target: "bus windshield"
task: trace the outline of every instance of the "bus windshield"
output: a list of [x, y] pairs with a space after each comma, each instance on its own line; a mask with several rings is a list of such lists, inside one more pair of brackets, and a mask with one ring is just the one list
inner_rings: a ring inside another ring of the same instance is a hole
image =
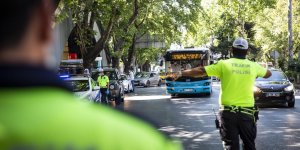
[[[171, 50], [168, 50], [165, 56], [165, 68], [166, 74], [179, 72], [182, 71], [198, 67], [208, 66], [210, 62], [209, 49], [205, 48], [195, 48], [193, 49]], [[190, 82], [209, 79], [207, 77], [203, 78], [182, 77], [176, 80], [177, 81], [190, 81]], [[168, 78], [166, 78], [166, 80], [171, 80]]]

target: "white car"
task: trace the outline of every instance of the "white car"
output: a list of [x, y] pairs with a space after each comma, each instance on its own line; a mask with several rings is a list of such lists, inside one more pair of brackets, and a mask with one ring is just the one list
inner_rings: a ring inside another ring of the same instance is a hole
[[122, 82], [124, 89], [124, 90], [126, 93], [133, 92], [134, 92], [134, 85], [133, 87], [132, 82], [130, 78], [130, 77], [124, 74], [122, 74], [121, 77]]
[[100, 89], [98, 85], [97, 87], [95, 83], [92, 78], [83, 76], [73, 76], [75, 77], [66, 78], [65, 80], [71, 87], [75, 95], [79, 97], [81, 99], [87, 99], [91, 101], [91, 102], [95, 102], [99, 100], [100, 97], [97, 97], [98, 94]]

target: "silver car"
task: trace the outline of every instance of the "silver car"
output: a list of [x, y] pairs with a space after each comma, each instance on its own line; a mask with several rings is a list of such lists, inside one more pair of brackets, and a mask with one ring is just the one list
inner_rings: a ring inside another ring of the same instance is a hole
[[162, 83], [160, 77], [158, 73], [152, 72], [138, 72], [140, 73], [136, 73], [134, 82], [135, 86], [140, 86], [149, 87], [154, 85], [161, 86]]

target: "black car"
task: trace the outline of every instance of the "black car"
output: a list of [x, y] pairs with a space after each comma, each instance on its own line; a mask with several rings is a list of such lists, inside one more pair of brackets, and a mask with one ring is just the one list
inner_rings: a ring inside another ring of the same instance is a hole
[[274, 69], [269, 71], [273, 72], [272, 73], [272, 76], [266, 79], [264, 78], [257, 78], [256, 81], [254, 89], [254, 97], [257, 104], [262, 104], [260, 103], [269, 104], [275, 104], [279, 103], [286, 104], [290, 107], [294, 107], [295, 103], [294, 86], [283, 72], [279, 70]]

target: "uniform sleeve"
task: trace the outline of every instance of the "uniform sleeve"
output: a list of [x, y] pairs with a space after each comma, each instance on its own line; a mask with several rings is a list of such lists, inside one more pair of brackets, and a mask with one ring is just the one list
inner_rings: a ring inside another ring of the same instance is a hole
[[257, 77], [264, 77], [266, 75], [267, 69], [256, 63], [255, 63], [257, 75]]
[[208, 66], [205, 66], [205, 70], [208, 76], [215, 76], [219, 78], [220, 78], [222, 70], [221, 71], [222, 61], [220, 61], [216, 63]]

